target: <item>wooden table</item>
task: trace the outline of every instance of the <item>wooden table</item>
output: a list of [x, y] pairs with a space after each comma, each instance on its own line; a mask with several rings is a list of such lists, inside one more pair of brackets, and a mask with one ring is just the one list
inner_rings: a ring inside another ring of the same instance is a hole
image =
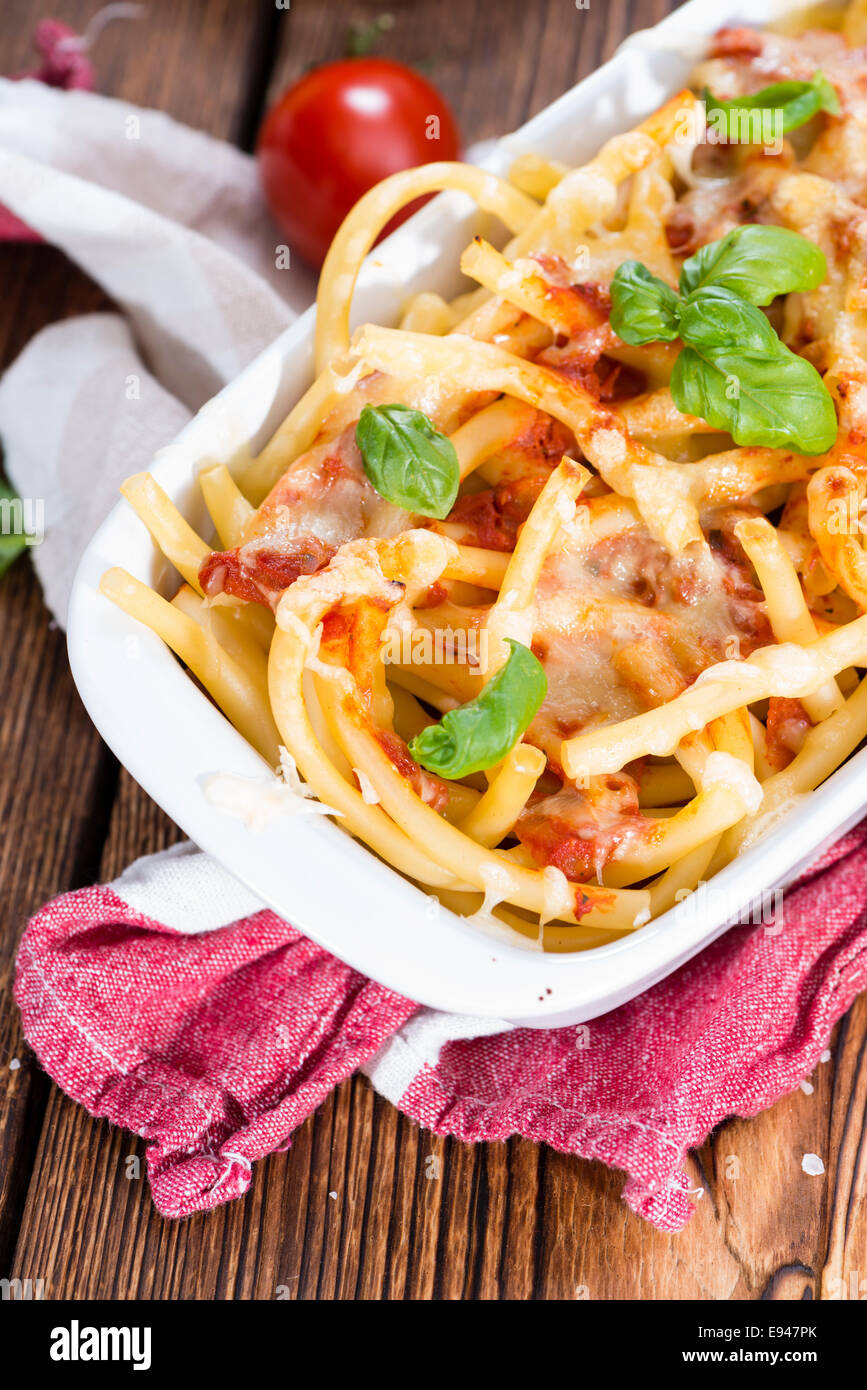
[[[68, 671], [63, 636], [49, 620], [28, 562], [23, 560], [0, 584], [0, 785], [3, 1014], [0, 1020], [0, 1276], [43, 1279], [47, 1298], [210, 1299], [298, 1299], [572, 1299], [580, 1289], [593, 1299], [804, 1299], [828, 1295], [831, 1277], [867, 1276], [867, 1148], [865, 1144], [867, 996], [859, 1001], [838, 1029], [830, 1063], [819, 1068], [813, 1094], [796, 1092], [756, 1119], [727, 1121], [691, 1161], [694, 1184], [706, 1190], [685, 1233], [664, 1237], [632, 1215], [621, 1200], [622, 1174], [518, 1140], [470, 1148], [414, 1129], [361, 1078], [346, 1083], [295, 1136], [291, 1149], [257, 1165], [249, 1195], [208, 1215], [167, 1223], [155, 1214], [144, 1177], [128, 1177], [128, 1155], [143, 1155], [143, 1143], [90, 1117], [49, 1082], [24, 1044], [10, 993], [16, 943], [27, 915], [56, 892], [115, 876], [131, 858], [172, 844], [180, 833], [116, 763], [83, 713]], [[373, 18], [383, 4], [295, 0], [288, 11], [264, 0], [148, 0], [145, 19], [106, 28], [94, 53], [100, 91], [151, 107], [249, 148], [266, 101], [311, 62], [338, 56], [349, 18]], [[424, 65], [453, 105], [467, 141], [509, 130], [596, 67], [631, 29], [654, 23], [671, 5], [668, 0], [597, 0], [580, 10], [569, 0], [388, 0], [396, 22], [379, 51]], [[0, 348], [5, 366], [39, 328], [59, 318], [106, 307], [102, 293], [54, 249], [0, 247]], [[27, 0], [4, 0], [0, 72], [30, 67], [29, 34], [40, 9]], [[98, 7], [97, 0], [50, 0], [45, 9], [80, 30]], [[806, 1178], [799, 1164], [804, 1150], [825, 1156], [826, 1178]], [[430, 1154], [439, 1157], [439, 1178], [426, 1178]]]

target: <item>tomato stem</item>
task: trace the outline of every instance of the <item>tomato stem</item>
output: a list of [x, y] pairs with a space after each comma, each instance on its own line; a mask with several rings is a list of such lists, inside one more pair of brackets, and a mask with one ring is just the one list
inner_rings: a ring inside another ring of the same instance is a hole
[[349, 58], [366, 56], [372, 51], [380, 35], [392, 29], [395, 23], [393, 15], [389, 13], [382, 13], [371, 23], [356, 22], [351, 24], [348, 29], [345, 43], [345, 56]]

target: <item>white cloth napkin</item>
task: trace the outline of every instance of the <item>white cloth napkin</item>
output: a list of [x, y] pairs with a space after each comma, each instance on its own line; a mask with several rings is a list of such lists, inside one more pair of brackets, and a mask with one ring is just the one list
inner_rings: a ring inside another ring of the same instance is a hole
[[0, 381], [0, 427], [6, 472], [21, 496], [44, 504], [45, 538], [31, 550], [48, 606], [62, 626], [74, 570], [87, 541], [116, 498], [120, 481], [147, 466], [155, 450], [170, 441], [193, 412], [234, 376], [311, 302], [316, 288], [312, 273], [299, 262], [285, 269], [285, 246], [264, 205], [253, 158], [157, 113], [89, 93], [56, 91], [37, 82], [0, 80], [0, 201], [47, 240], [58, 246], [110, 295], [123, 314], [104, 313], [63, 320], [38, 334]]
[[[63, 627], [74, 571], [88, 540], [116, 500], [120, 481], [149, 464], [155, 450], [170, 442], [196, 410], [274, 338], [314, 298], [315, 279], [304, 266], [277, 269], [280, 236], [267, 216], [252, 157], [162, 115], [92, 94], [56, 91], [37, 82], [0, 80], [0, 202], [65, 253], [102, 286], [124, 313], [88, 314], [54, 323], [35, 336], [0, 381], [0, 428], [6, 472], [21, 497], [44, 503], [45, 539], [30, 549], [48, 606]], [[230, 920], [214, 905], [231, 903], [234, 917], [262, 906], [206, 856], [186, 845], [138, 862], [123, 879], [123, 891], [166, 923], [187, 930], [211, 929]], [[182, 883], [176, 860], [183, 855]]]

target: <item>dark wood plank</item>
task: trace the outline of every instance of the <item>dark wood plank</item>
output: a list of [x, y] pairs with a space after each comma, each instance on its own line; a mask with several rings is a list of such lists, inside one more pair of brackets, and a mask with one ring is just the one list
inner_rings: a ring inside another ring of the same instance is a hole
[[[0, 679], [5, 696], [0, 717], [0, 818], [5, 830], [0, 847], [0, 881], [3, 885], [0, 954], [0, 1116], [0, 1271], [7, 1272], [49, 1085], [21, 1041], [17, 1011], [11, 1004], [12, 967], [21, 928], [28, 915], [55, 892], [96, 878], [117, 768], [82, 709], [69, 674], [63, 635], [51, 626], [28, 562], [23, 560], [0, 585]], [[150, 0], [146, 20], [108, 25], [94, 50], [100, 89], [135, 103], [151, 104], [229, 138], [239, 129], [247, 95], [245, 64], [253, 64], [271, 27], [272, 5], [237, 6], [228, 0]], [[105, 296], [53, 248], [0, 245], [0, 289], [4, 310], [0, 322], [0, 364], [7, 365], [42, 326], [64, 317], [109, 307]], [[0, 37], [0, 72], [14, 72], [32, 66], [31, 34], [38, 15], [26, 0], [7, 0]], [[80, 31], [97, 8], [90, 0], [58, 0], [50, 12]]]
[[[614, 0], [580, 9], [570, 0], [501, 0], [495, 4], [421, 3], [417, 0], [400, 0], [386, 7], [395, 24], [377, 40], [375, 52], [417, 66], [444, 94], [454, 110], [466, 143], [506, 133], [527, 119], [611, 56], [628, 32], [654, 24], [677, 6], [676, 0]], [[379, 0], [293, 0], [291, 23], [283, 28], [269, 88], [270, 101], [311, 64], [343, 57], [350, 24], [372, 24], [384, 10]]]
[[[18, 1216], [38, 1135], [48, 1085], [21, 1037], [19, 1015], [11, 1000], [14, 957], [25, 920], [42, 902], [62, 888], [91, 880], [96, 872], [114, 777], [114, 764], [82, 709], [69, 672], [63, 636], [50, 622], [28, 559], [21, 559], [0, 584], [0, 687], [4, 691], [0, 717], [0, 877], [4, 889], [0, 901], [0, 997], [4, 1002], [0, 1016], [0, 1267], [5, 1272], [14, 1245]], [[0, 324], [0, 361], [5, 365], [47, 320], [104, 306], [103, 297], [56, 252], [45, 249], [0, 247], [0, 288], [5, 308]]]
[[[129, 1223], [129, 1181], [120, 1173], [126, 1150], [95, 1125], [98, 1142], [78, 1143], [62, 1159], [79, 1172], [93, 1165], [95, 1154], [110, 1154], [76, 1200], [62, 1177], [48, 1173], [40, 1197], [46, 1238], [20, 1250], [21, 1267], [33, 1269], [36, 1250], [52, 1289], [77, 1296], [176, 1297], [496, 1299], [800, 1297], [822, 1252], [813, 1238], [822, 1221], [790, 1225], [791, 1198], [823, 1202], [823, 1185], [792, 1168], [788, 1189], [777, 1194], [766, 1178], [766, 1152], [783, 1132], [793, 1149], [814, 1141], [812, 1133], [793, 1131], [784, 1101], [759, 1122], [768, 1130], [757, 1144], [758, 1163], [751, 1168], [742, 1141], [725, 1136], [725, 1156], [739, 1143], [742, 1208], [761, 1214], [789, 1243], [779, 1252], [763, 1228], [733, 1245], [731, 1213], [714, 1188], [702, 1199], [685, 1234], [664, 1237], [630, 1215], [619, 1199], [623, 1176], [519, 1141], [474, 1149], [433, 1138], [412, 1128], [358, 1080], [342, 1088], [296, 1136], [292, 1151], [261, 1165], [245, 1203], [178, 1225], [162, 1223], [146, 1208], [136, 1216], [136, 1255], [125, 1248], [123, 1230]], [[67, 1194], [64, 1218], [71, 1228], [92, 1230], [86, 1282], [72, 1244], [61, 1242], [60, 1269], [44, 1259], [57, 1223], [52, 1186]], [[104, 1183], [116, 1190], [108, 1201]]]
[[[394, 20], [393, 28], [379, 37], [375, 52], [416, 66], [440, 89], [453, 108], [466, 143], [512, 129], [596, 66], [625, 29], [618, 27], [608, 5], [591, 5], [590, 10], [578, 10], [566, 0], [542, 0], [530, 5], [521, 0], [500, 0], [499, 4], [419, 3], [414, 0], [401, 0], [387, 7]], [[294, 0], [290, 24], [285, 26], [269, 89], [269, 100], [302, 74], [311, 61], [321, 62], [343, 57], [350, 24], [372, 23], [384, 10], [378, 0]]]
[[830, 1116], [826, 1118], [825, 1139], [835, 1162], [829, 1173], [829, 1197], [824, 1236], [824, 1263], [816, 1272], [824, 1299], [867, 1299], [867, 996], [862, 995], [840, 1025], [834, 1049], [833, 1093], [831, 1097]]
[[0, 1013], [0, 1112], [5, 1116], [0, 1139], [0, 1264], [6, 1270], [46, 1089], [45, 1080], [21, 1037], [19, 1015], [10, 1004], [14, 954], [24, 921], [39, 904], [67, 885], [91, 880], [98, 867], [101, 824], [108, 806], [115, 765], [102, 747], [76, 695], [69, 675], [62, 635], [49, 629], [40, 611], [41, 601], [29, 570], [22, 566], [0, 593], [0, 681], [5, 692], [0, 725], [0, 758], [15, 776], [4, 777], [0, 791], [0, 820], [7, 829], [0, 840], [0, 880], [3, 884], [0, 989], [8, 1004]]
[[[630, 1214], [620, 1199], [623, 1175], [521, 1141], [471, 1148], [417, 1131], [358, 1078], [342, 1087], [296, 1135], [291, 1150], [259, 1165], [245, 1201], [183, 1223], [163, 1223], [153, 1212], [139, 1178], [128, 1178], [125, 1159], [138, 1151], [134, 1140], [93, 1121], [54, 1091], [15, 1267], [45, 1281], [53, 1296], [96, 1297], [354, 1299], [795, 1298], [822, 1293], [819, 1277], [826, 1260], [825, 1294], [863, 1268], [864, 1176], [857, 1149], [864, 1122], [865, 1070], [854, 1039], [864, 1033], [865, 1004], [852, 1019], [836, 1078], [824, 1068], [813, 1096], [787, 1097], [759, 1118], [725, 1124], [700, 1156], [710, 1184], [684, 1234], [664, 1237]], [[828, 1179], [807, 1178], [799, 1166], [804, 1151], [826, 1154]], [[839, 1160], [822, 1091], [834, 1087], [832, 1116], [849, 1130]], [[86, 1260], [74, 1233], [88, 1231]], [[692, 1168], [695, 1187], [703, 1180], [699, 1161]]]
[[[95, 36], [90, 55], [96, 74], [96, 90], [134, 104], [159, 109], [188, 124], [222, 138], [238, 139], [248, 99], [250, 71], [259, 69], [261, 47], [270, 40], [276, 7], [265, 0], [147, 0], [138, 19], [113, 19]], [[31, 70], [37, 58], [31, 45], [35, 23], [48, 13], [82, 34], [101, 6], [94, 0], [56, 0], [43, 10], [28, 0], [4, 0], [2, 33], [0, 37], [0, 72]]]

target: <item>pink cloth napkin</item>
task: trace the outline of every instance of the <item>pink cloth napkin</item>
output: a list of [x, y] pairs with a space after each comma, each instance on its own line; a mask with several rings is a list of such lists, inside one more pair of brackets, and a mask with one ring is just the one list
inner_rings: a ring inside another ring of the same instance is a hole
[[440, 1015], [363, 978], [266, 908], [209, 931], [206, 905], [190, 890], [204, 857], [184, 846], [169, 854], [173, 873], [182, 874], [170, 891], [173, 917], [186, 897], [195, 931], [184, 933], [140, 909], [155, 900], [150, 861], [142, 861], [115, 883], [64, 894], [46, 905], [29, 923], [19, 952], [16, 991], [26, 1035], [46, 1071], [91, 1113], [146, 1137], [154, 1202], [165, 1216], [179, 1217], [215, 1206], [247, 1191], [254, 1161], [289, 1144], [291, 1133], [341, 1081], [359, 1069], [411, 1119], [434, 1132], [472, 1142], [505, 1139], [513, 1133], [626, 1171], [625, 1199], [634, 1210], [664, 1231], [680, 1230], [693, 1209], [684, 1158], [725, 1116], [755, 1114], [797, 1085], [816, 1066], [836, 1021], [867, 984], [867, 824], [842, 839], [786, 896], [774, 927], [736, 927], [660, 985], [608, 1015], [582, 1026], [545, 1031], [511, 1029], [473, 1038], [486, 1024]]

